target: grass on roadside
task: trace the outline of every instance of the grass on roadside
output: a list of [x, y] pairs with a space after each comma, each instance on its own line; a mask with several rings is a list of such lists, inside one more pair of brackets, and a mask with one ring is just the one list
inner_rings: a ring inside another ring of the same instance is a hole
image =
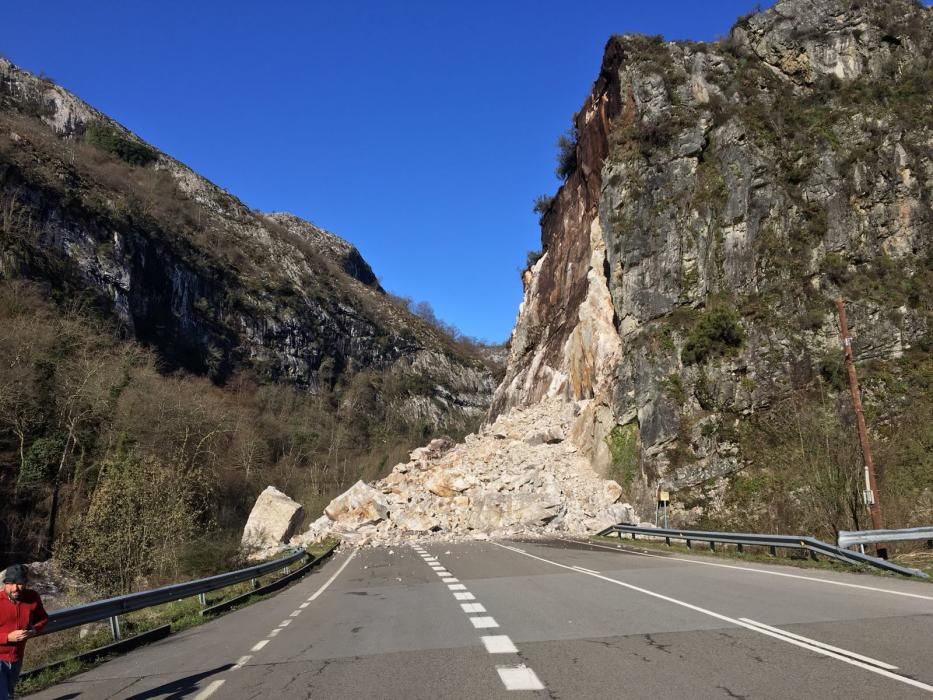
[[[23, 677], [17, 687], [17, 695], [37, 692], [109, 660], [113, 655], [107, 656], [93, 662], [81, 662], [74, 657], [111, 643], [109, 622], [103, 621], [38, 637], [29, 642], [23, 672], [42, 669], [37, 673]], [[120, 616], [121, 635], [125, 639], [167, 624], [171, 625], [173, 634], [214, 619], [200, 615], [201, 607], [197, 596], [140, 610]], [[207, 606], [215, 605], [249, 592], [252, 588], [248, 580], [207, 594]], [[305, 548], [313, 557], [320, 556], [337, 542], [326, 542]], [[258, 578], [258, 586], [262, 587], [281, 578], [284, 573], [277, 571]], [[251, 596], [235, 609], [247, 606], [273, 595], [271, 594]], [[63, 665], [56, 664], [64, 659]]]
[[[683, 543], [672, 540], [670, 546], [659, 540], [649, 540], [641, 536], [634, 540], [628, 537], [591, 536], [591, 541], [637, 551], [643, 550], [649, 553], [660, 552], [703, 556], [727, 560], [735, 560], [754, 563], [778, 564], [807, 569], [816, 569], [852, 573], [861, 573], [907, 580], [902, 575], [877, 569], [868, 565], [862, 566], [846, 563], [819, 554], [815, 560], [806, 551], [777, 548], [777, 556], [770, 556], [768, 548], [745, 545], [740, 553], [736, 546], [717, 543], [714, 550], [710, 550], [708, 544], [703, 542], [695, 542], [693, 547], [689, 548]], [[899, 564], [919, 569], [933, 577], [933, 553], [930, 553], [924, 562], [913, 555], [896, 555], [891, 559]], [[924, 579], [913, 578], [909, 580], [920, 581]], [[933, 582], [931, 577], [927, 582]]]

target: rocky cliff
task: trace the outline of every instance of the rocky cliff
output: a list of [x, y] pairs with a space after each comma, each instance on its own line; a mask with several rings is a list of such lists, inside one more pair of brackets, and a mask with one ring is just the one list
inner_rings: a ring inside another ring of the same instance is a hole
[[[931, 352], [933, 345], [933, 242], [930, 204], [933, 185], [933, 128], [928, 87], [933, 83], [933, 11], [910, 0], [781, 0], [771, 9], [740, 19], [727, 38], [717, 43], [665, 42], [659, 37], [615, 36], [608, 42], [599, 76], [575, 120], [575, 163], [542, 220], [543, 256], [524, 274], [525, 296], [512, 337], [507, 373], [495, 396], [490, 417], [555, 396], [583, 403], [571, 433], [601, 473], [615, 477], [648, 518], [659, 482], [673, 489], [681, 518], [825, 531], [858, 519], [858, 463], [840, 463], [838, 446], [852, 440], [833, 299], [846, 299], [874, 440], [887, 468], [881, 488], [893, 520], [924, 520], [933, 514], [933, 471], [929, 422], [912, 420], [912, 411], [930, 412]], [[845, 495], [836, 508], [817, 493], [824, 470]], [[810, 517], [815, 507], [834, 513]], [[910, 492], [911, 507], [897, 505]]]
[[249, 370], [265, 381], [281, 381], [314, 391], [367, 368], [392, 374], [403, 388], [392, 410], [433, 430], [457, 430], [483, 416], [495, 383], [481, 357], [464, 349], [384, 293], [369, 265], [353, 245], [289, 213], [260, 214], [52, 82], [29, 74], [0, 58], [0, 209], [3, 213], [0, 255], [0, 278], [20, 277], [41, 281], [58, 297], [84, 296], [116, 318], [129, 336], [157, 349], [167, 369], [179, 368], [224, 382], [236, 371]]

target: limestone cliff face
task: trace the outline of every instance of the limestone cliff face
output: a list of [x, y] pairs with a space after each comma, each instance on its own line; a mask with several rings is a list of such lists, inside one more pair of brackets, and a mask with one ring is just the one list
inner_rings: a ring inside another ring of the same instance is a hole
[[482, 361], [460, 350], [450, 339], [391, 300], [379, 286], [376, 275], [353, 245], [289, 213], [258, 213], [176, 160], [142, 142], [138, 137], [56, 84], [27, 73], [0, 58], [0, 209], [3, 213], [0, 247], [0, 276], [20, 276], [46, 282], [56, 295], [82, 295], [107, 308], [130, 335], [157, 349], [166, 365], [209, 375], [221, 383], [230, 373], [247, 368], [267, 380], [284, 381], [311, 389], [366, 368], [390, 374], [401, 388], [396, 410], [434, 429], [455, 429], [485, 413], [495, 382]]
[[573, 399], [592, 398], [574, 430], [600, 468], [628, 471], [616, 476], [649, 501], [659, 479], [679, 490], [725, 479], [756, 458], [741, 445], [744, 427], [770, 407], [831, 377], [839, 345], [833, 298], [844, 296], [857, 331], [856, 352], [898, 374], [899, 360], [909, 352], [915, 365], [929, 362], [933, 300], [930, 203], [933, 186], [933, 129], [929, 118], [933, 11], [909, 1], [782, 0], [769, 10], [740, 20], [727, 40], [715, 44], [665, 43], [655, 37], [619, 36], [609, 40], [599, 78], [577, 118], [577, 169], [566, 181], [542, 223], [543, 256], [525, 276], [525, 296], [512, 338], [507, 374], [494, 399], [491, 415], [555, 395]]

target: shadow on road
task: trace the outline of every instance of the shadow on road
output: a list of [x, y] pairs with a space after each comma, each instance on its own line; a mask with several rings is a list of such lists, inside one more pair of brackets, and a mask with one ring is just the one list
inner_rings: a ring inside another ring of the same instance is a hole
[[141, 693], [130, 696], [127, 700], [146, 700], [163, 697], [167, 700], [181, 700], [190, 694], [200, 690], [199, 682], [213, 675], [221, 673], [231, 668], [234, 664], [225, 664], [216, 668], [173, 681]]

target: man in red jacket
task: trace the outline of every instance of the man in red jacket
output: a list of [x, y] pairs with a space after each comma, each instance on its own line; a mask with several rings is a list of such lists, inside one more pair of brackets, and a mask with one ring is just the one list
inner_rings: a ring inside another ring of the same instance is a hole
[[16, 683], [21, 669], [26, 641], [39, 633], [49, 620], [40, 597], [35, 591], [25, 588], [27, 581], [28, 571], [25, 565], [16, 564], [7, 568], [3, 573], [3, 592], [0, 596], [0, 700], [12, 700]]

